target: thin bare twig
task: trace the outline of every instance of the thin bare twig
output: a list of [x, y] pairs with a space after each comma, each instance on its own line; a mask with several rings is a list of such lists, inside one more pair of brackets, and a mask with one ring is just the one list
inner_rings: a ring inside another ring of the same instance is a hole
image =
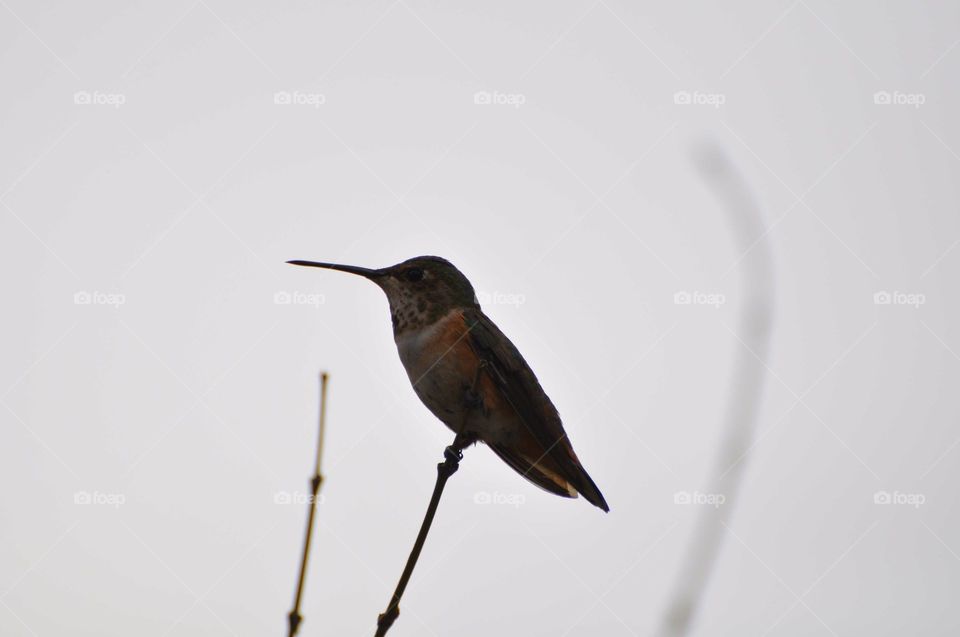
[[300, 607], [304, 586], [316, 510], [318, 495], [323, 479], [321, 471], [321, 462], [325, 429], [326, 394], [327, 390], [328, 376], [327, 372], [321, 372], [320, 384], [319, 428], [314, 471], [310, 481], [312, 497], [308, 503], [308, 516], [302, 556], [294, 606], [288, 615], [289, 626], [288, 637], [294, 637], [303, 618], [300, 612]]
[[[417, 562], [436, 513], [446, 482], [459, 469], [459, 462], [462, 458], [462, 450], [474, 442], [474, 438], [465, 434], [467, 419], [474, 405], [468, 403], [460, 429], [451, 445], [444, 450], [445, 460], [437, 465], [437, 480], [421, 527], [397, 586], [386, 611], [378, 616], [376, 637], [384, 637], [399, 615], [399, 605], [403, 594]], [[470, 395], [475, 396], [481, 374], [486, 364], [482, 360], [476, 372]]]

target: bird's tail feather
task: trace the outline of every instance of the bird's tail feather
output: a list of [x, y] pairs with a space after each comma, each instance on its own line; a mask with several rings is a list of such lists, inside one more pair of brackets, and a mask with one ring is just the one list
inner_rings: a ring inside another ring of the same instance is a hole
[[573, 483], [578, 492], [583, 495], [585, 499], [605, 512], [609, 512], [609, 507], [599, 489], [583, 467], [578, 462], [569, 467], [568, 473], [573, 473]]
[[576, 498], [578, 493], [591, 503], [606, 512], [610, 509], [599, 489], [578, 461], [572, 459], [562, 468], [551, 455], [545, 455], [533, 460], [503, 445], [495, 444], [490, 447], [496, 454], [525, 478], [537, 486], [551, 493], [565, 497]]

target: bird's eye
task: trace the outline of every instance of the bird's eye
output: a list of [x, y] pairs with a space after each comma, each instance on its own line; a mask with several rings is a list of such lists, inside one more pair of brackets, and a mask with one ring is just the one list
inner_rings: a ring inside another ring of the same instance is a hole
[[408, 281], [415, 282], [422, 280], [424, 276], [424, 271], [420, 268], [410, 268], [404, 273]]

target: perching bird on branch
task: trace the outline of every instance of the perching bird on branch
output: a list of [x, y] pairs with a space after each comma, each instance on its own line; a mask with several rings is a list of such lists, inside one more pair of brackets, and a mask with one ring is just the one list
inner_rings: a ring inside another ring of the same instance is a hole
[[577, 457], [565, 433], [559, 414], [519, 351], [480, 308], [470, 281], [447, 260], [433, 256], [420, 256], [382, 270], [294, 259], [290, 264], [336, 270], [360, 275], [377, 284], [387, 294], [399, 356], [415, 391], [427, 408], [457, 434], [458, 439], [485, 443], [512, 468], [534, 484], [558, 496], [574, 498], [579, 494], [606, 512], [609, 506]]

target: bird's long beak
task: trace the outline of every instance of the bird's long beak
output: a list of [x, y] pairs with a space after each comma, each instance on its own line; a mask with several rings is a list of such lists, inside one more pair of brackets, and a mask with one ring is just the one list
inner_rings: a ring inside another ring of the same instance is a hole
[[383, 275], [381, 270], [372, 269], [355, 266], [337, 264], [302, 260], [291, 260], [286, 262], [293, 265], [314, 267], [335, 270], [355, 274], [373, 280]]

